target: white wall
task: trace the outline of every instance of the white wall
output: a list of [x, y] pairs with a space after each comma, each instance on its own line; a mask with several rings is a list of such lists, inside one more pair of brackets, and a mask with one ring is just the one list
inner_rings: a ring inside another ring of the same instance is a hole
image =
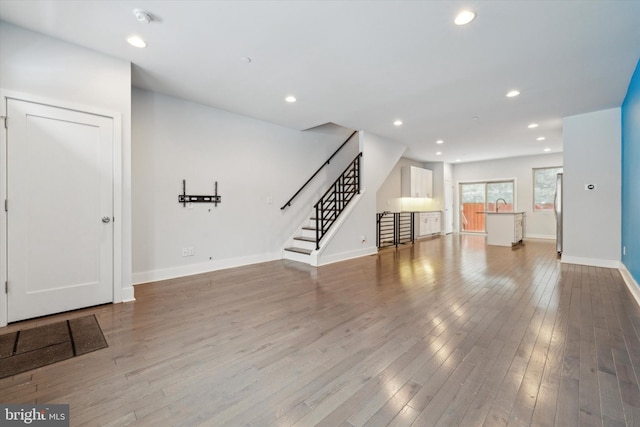
[[[413, 166], [423, 168], [425, 167], [423, 162], [421, 162], [403, 157], [399, 159], [395, 165], [391, 170], [377, 192], [376, 197], [376, 211], [380, 213], [385, 211], [398, 212], [404, 210], [405, 202], [401, 196], [401, 171], [403, 167]], [[432, 203], [430, 199], [416, 199], [413, 204], [416, 210], [430, 210], [422, 208], [428, 207]]]
[[[423, 167], [433, 171], [433, 197], [429, 206], [430, 210], [444, 211], [444, 191], [445, 169], [445, 163], [441, 162], [426, 162]], [[452, 169], [447, 168], [449, 173]]]
[[530, 156], [457, 164], [453, 164], [454, 194], [455, 205], [454, 214], [454, 229], [459, 231], [459, 182], [467, 182], [506, 179], [516, 179], [515, 210], [526, 212], [526, 237], [555, 239], [555, 218], [553, 212], [533, 212], [533, 175], [532, 168], [563, 166], [563, 153], [545, 154], [544, 155]]
[[395, 165], [406, 150], [406, 146], [386, 140], [376, 135], [366, 132], [360, 132], [360, 148], [363, 155], [362, 159], [361, 183], [362, 191], [360, 199], [331, 241], [323, 248], [318, 260], [318, 265], [321, 265], [350, 258], [377, 253], [376, 240], [376, 194]]
[[[122, 288], [121, 299], [126, 300], [134, 298], [131, 283], [131, 211], [130, 196], [131, 174], [131, 68], [130, 63], [48, 37], [4, 22], [0, 22], [0, 87], [4, 90], [21, 93], [30, 97], [58, 102], [62, 105], [84, 106], [121, 114], [122, 131], [121, 136], [121, 176], [115, 176], [116, 180], [121, 180], [121, 198], [115, 201], [116, 206], [120, 205], [122, 214], [117, 220], [122, 228], [120, 239], [121, 256], [120, 260], [121, 272], [119, 280]], [[4, 309], [5, 304], [0, 304], [0, 309]]]
[[[175, 98], [136, 89], [133, 93], [133, 224], [133, 267], [135, 283], [181, 276], [252, 263], [280, 259], [283, 245], [305, 218], [309, 218], [313, 204], [326, 189], [326, 182], [334, 180], [358, 152], [358, 138], [354, 138], [300, 196], [285, 211], [280, 208], [352, 132], [336, 125], [328, 125], [301, 132]], [[187, 194], [213, 194], [213, 181], [217, 181], [222, 201], [216, 208], [211, 204], [194, 204], [192, 209], [184, 208], [178, 201], [182, 179], [187, 180]], [[194, 247], [194, 256], [182, 257], [183, 247]]]
[[[563, 118], [563, 142], [565, 157], [563, 184], [564, 184], [564, 243], [562, 261], [574, 263], [612, 267], [619, 267], [621, 240], [621, 108], [616, 108]], [[585, 190], [585, 184], [596, 184], [596, 190]]]

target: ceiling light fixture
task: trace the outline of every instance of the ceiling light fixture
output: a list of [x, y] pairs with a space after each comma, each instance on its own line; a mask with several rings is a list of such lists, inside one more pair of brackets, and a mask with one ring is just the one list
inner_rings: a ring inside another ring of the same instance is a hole
[[506, 95], [506, 96], [512, 98], [510, 97], [515, 97], [519, 95], [521, 93], [517, 90], [510, 90]]
[[528, 125], [529, 130], [530, 129], [537, 128], [539, 125], [536, 123], [532, 123]]
[[546, 139], [544, 136], [542, 136], [535, 139], [538, 141], [542, 141]]
[[547, 152], [551, 151], [551, 148], [546, 148], [542, 151]]
[[437, 139], [436, 144], [442, 144], [445, 142], [442, 140], [438, 140]]
[[436, 152], [436, 155], [442, 155], [442, 152]]
[[153, 21], [153, 16], [148, 12], [144, 10], [140, 9], [134, 9], [133, 12], [134, 15], [139, 22], [147, 24]]
[[285, 99], [285, 101], [289, 103], [293, 103], [297, 101], [297, 99], [293, 96], [287, 96]]
[[457, 159], [454, 161], [459, 162], [461, 161], [461, 159]]
[[140, 37], [136, 35], [134, 35], [127, 38], [127, 42], [131, 45], [138, 48], [143, 48], [147, 47], [147, 43]]
[[463, 10], [455, 17], [454, 22], [455, 24], [460, 26], [465, 25], [469, 23], [474, 20], [476, 16], [475, 12], [473, 12], [469, 10]]
[[392, 123], [396, 126], [400, 126], [404, 123], [400, 120], [396, 120]]

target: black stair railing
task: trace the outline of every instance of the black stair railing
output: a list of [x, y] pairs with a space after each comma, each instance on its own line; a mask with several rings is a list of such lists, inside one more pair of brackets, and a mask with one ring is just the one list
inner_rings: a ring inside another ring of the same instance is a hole
[[353, 136], [357, 134], [357, 131], [354, 131], [322, 165], [316, 171], [302, 186], [280, 209], [283, 210], [287, 207], [291, 206], [291, 203], [298, 195], [315, 177], [326, 165], [330, 164], [330, 162], [337, 154], [349, 141]]
[[360, 193], [360, 160], [363, 153], [359, 153], [356, 157], [314, 206], [315, 210], [315, 214], [316, 250], [318, 250], [321, 239], [327, 232], [355, 195]]

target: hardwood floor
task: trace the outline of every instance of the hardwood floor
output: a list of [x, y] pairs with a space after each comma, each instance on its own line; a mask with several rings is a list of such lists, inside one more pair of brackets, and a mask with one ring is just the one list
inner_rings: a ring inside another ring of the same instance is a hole
[[457, 426], [640, 426], [640, 313], [617, 270], [558, 263], [553, 242], [531, 241], [518, 248], [486, 247], [482, 237], [452, 235], [384, 251], [377, 255], [315, 268], [288, 261], [276, 261], [135, 287], [136, 303], [110, 305], [14, 324], [0, 332], [95, 312], [109, 344], [109, 348], [0, 381], [0, 403], [69, 403], [72, 425], [209, 426]]

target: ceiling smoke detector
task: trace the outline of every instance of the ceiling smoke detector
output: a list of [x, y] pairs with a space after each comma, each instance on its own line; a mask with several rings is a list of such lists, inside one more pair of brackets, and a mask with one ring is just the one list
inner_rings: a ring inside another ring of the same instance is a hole
[[144, 10], [140, 9], [134, 9], [133, 13], [136, 18], [140, 23], [144, 23], [147, 24], [153, 21], [153, 19], [152, 15], [148, 12]]

